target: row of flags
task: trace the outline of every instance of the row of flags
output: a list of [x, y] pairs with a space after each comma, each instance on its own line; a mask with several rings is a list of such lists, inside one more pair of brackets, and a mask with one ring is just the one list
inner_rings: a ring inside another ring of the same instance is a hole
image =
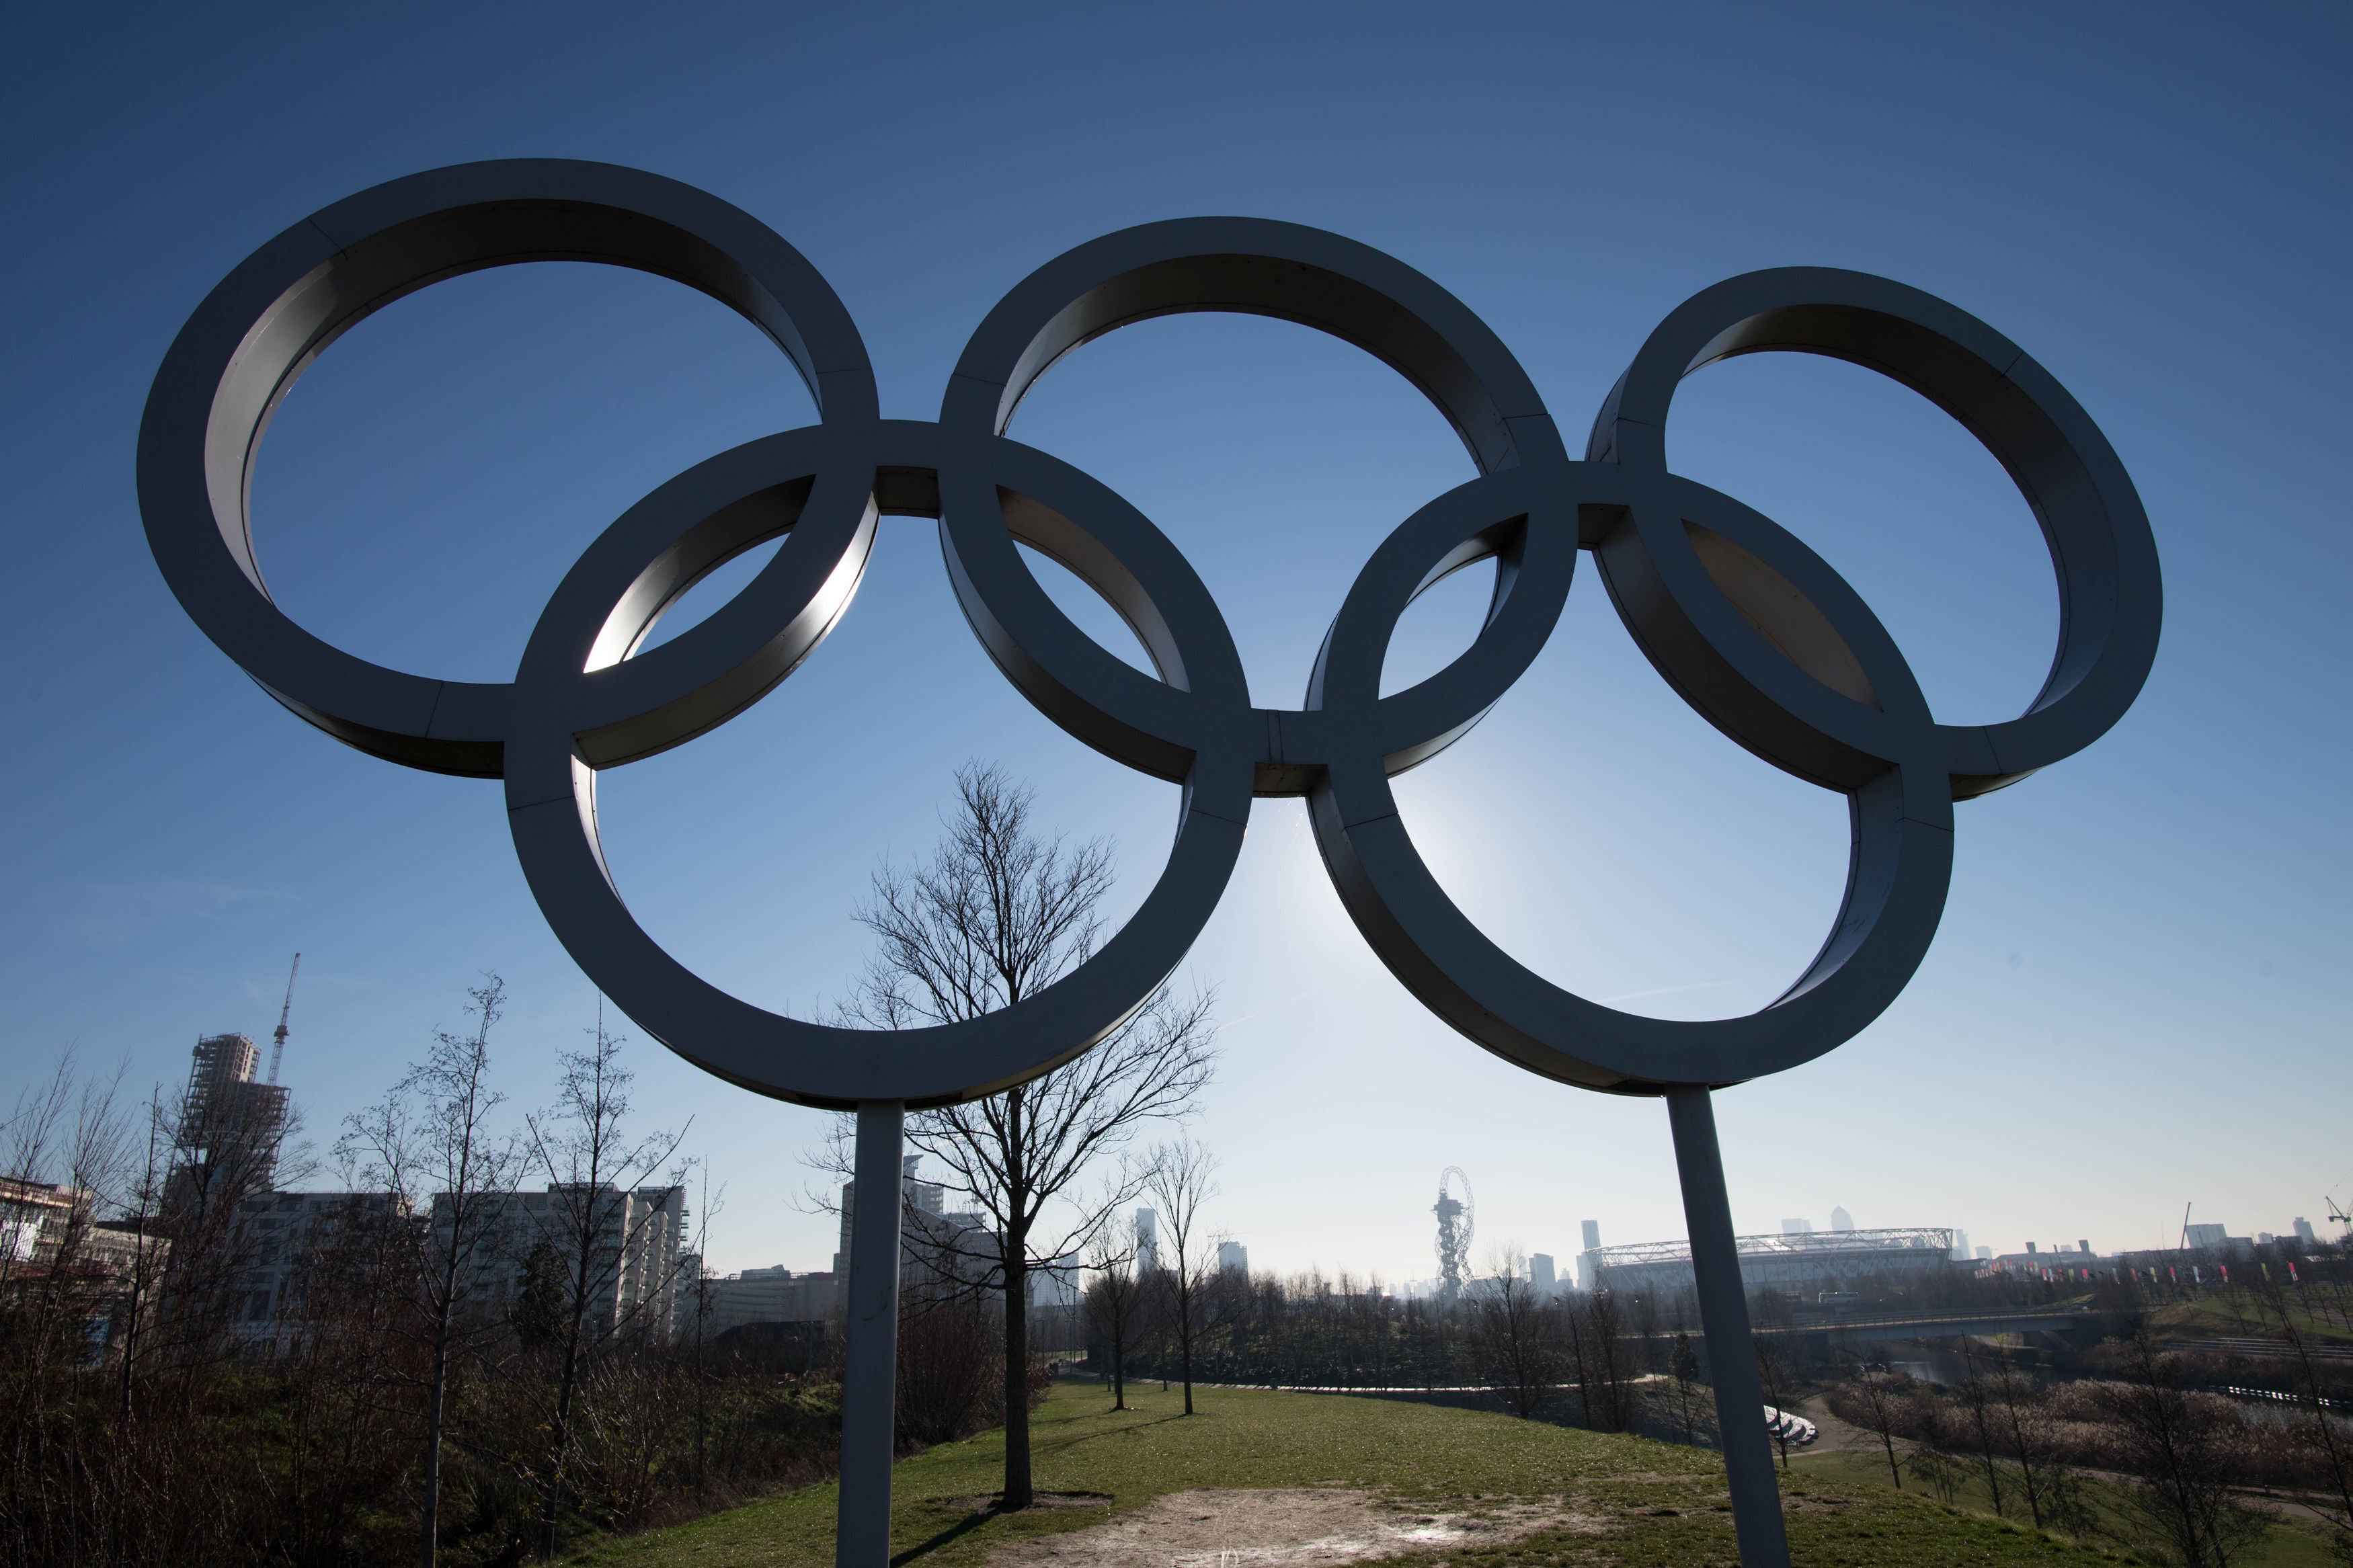
[[[2097, 1276], [2091, 1269], [2077, 1268], [2063, 1268], [2055, 1269], [2045, 1267], [2037, 1271], [2043, 1280], [2054, 1282], [2071, 1280], [2094, 1281]], [[2294, 1261], [2284, 1263], [2292, 1283], [2300, 1286], [2300, 1278]], [[2177, 1286], [2180, 1283], [2177, 1267], [2168, 1265], [2164, 1269], [2165, 1278]], [[2203, 1287], [2201, 1265], [2191, 1265], [2192, 1285]], [[2115, 1278], [2120, 1273], [2137, 1280], [2141, 1271], [2136, 1268], [2120, 1271], [2111, 1270], [2108, 1277]], [[2217, 1268], [2221, 1282], [2226, 1285], [2231, 1281], [2227, 1264], [2217, 1263]], [[2147, 1271], [2150, 1282], [2155, 1285], [2159, 1280], [2158, 1268], [2151, 1266]], [[2272, 1279], [2267, 1263], [2259, 1262], [2258, 1267], [2266, 1281]]]

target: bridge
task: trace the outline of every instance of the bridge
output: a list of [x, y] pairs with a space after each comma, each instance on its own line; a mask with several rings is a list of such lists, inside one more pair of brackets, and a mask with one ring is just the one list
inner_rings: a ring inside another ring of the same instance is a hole
[[1785, 1324], [1757, 1325], [1751, 1331], [1761, 1339], [1807, 1338], [1823, 1342], [1880, 1342], [1959, 1336], [1984, 1337], [2001, 1334], [2043, 1332], [2067, 1335], [2086, 1349], [2111, 1331], [2113, 1315], [2091, 1310], [1970, 1310], [1825, 1317], [1810, 1314]]

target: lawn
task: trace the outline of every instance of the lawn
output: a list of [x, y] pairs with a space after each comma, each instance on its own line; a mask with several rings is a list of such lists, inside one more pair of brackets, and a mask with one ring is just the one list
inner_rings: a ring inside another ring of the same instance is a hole
[[[1834, 1485], [1852, 1493], [1873, 1489], [1891, 1494], [1894, 1485], [1884, 1456], [1876, 1452], [1820, 1452], [1792, 1455], [1791, 1472], [1816, 1483]], [[2316, 1533], [2283, 1523], [2242, 1558], [2234, 1560], [2234, 1568], [2327, 1568], [2337, 1561]], [[2115, 1483], [2092, 1479], [2085, 1483], [2093, 1512], [2110, 1529], [2119, 1528], [2125, 1519]], [[1992, 1514], [1991, 1496], [1981, 1474], [1965, 1479], [1957, 1489], [1955, 1501], [1961, 1510], [1980, 1517]], [[2023, 1500], [2006, 1479], [2004, 1500], [2014, 1512], [2024, 1509]]]
[[[1149, 1387], [1119, 1414], [1092, 1383], [1061, 1382], [1034, 1418], [1036, 1484], [1060, 1504], [1005, 1516], [988, 1506], [1001, 1481], [1002, 1436], [994, 1432], [923, 1452], [896, 1468], [893, 1563], [928, 1568], [976, 1568], [993, 1553], [1042, 1535], [1082, 1530], [1173, 1493], [1206, 1489], [1327, 1489], [1363, 1491], [1396, 1517], [1506, 1518], [1535, 1502], [1570, 1523], [1525, 1533], [1505, 1543], [1393, 1552], [1394, 1560], [1485, 1568], [1534, 1568], [1558, 1563], [1649, 1568], [1731, 1568], [1737, 1563], [1721, 1469], [1712, 1454], [1630, 1437], [1596, 1435], [1495, 1414], [1359, 1397], [1224, 1389], [1198, 1391], [1198, 1415], [1184, 1417], [1179, 1395]], [[2094, 1563], [2119, 1559], [1841, 1474], [1793, 1473], [1787, 1489], [1794, 1559], [1805, 1568]], [[575, 1561], [601, 1568], [824, 1568], [831, 1563], [835, 1489], [828, 1483], [634, 1539], [607, 1542]]]
[[[2237, 1301], [2225, 1297], [2197, 1301], [2168, 1304], [2149, 1314], [2150, 1332], [2159, 1338], [2280, 1338], [2278, 1321], [2253, 1301]], [[2293, 1324], [2313, 1343], [2342, 1345], [2353, 1340], [2334, 1315], [2323, 1315], [2294, 1304], [2288, 1309]]]

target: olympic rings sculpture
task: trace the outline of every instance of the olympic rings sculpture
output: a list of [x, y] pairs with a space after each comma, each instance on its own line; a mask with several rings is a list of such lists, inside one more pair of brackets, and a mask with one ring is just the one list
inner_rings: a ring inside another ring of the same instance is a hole
[[[195, 623], [281, 704], [358, 750], [418, 769], [503, 780], [516, 852], [542, 910], [583, 971], [647, 1031], [712, 1073], [767, 1095], [818, 1106], [965, 1100], [1040, 1075], [1103, 1040], [1172, 973], [1223, 894], [1256, 796], [1305, 796], [1328, 871], [1358, 928], [1404, 984], [1456, 1030], [1542, 1076], [1630, 1094], [1733, 1083], [1800, 1064], [1851, 1038], [1889, 1005], [1926, 955], [1950, 882], [1954, 807], [2084, 748], [2125, 713], [2152, 666], [2162, 613], [2158, 562], [2143, 505], [2107, 440], [2063, 387], [2013, 343], [1953, 305], [1884, 279], [1821, 268], [1761, 270], [1704, 289], [1662, 321], [1604, 402], [1577, 461], [1525, 374], [1490, 328], [1433, 281], [1392, 258], [1335, 235], [1278, 222], [1219, 217], [1149, 224], [1086, 243], [1039, 268], [990, 310], [955, 365], [936, 424], [881, 419], [868, 355], [840, 300], [806, 259], [761, 222], [701, 190], [626, 167], [536, 159], [460, 165], [393, 181], [327, 207], [266, 243], [213, 289], [173, 343], [147, 402], [137, 454], [140, 502], [154, 559]], [[1096, 751], [1185, 788], [1169, 863], [1133, 920], [1061, 982], [999, 1013], [943, 1026], [868, 1033], [776, 1016], [714, 988], [668, 955], [632, 919], [603, 862], [594, 804], [596, 774], [691, 740], [756, 701], [811, 653], [851, 602], [883, 513], [935, 517], [955, 593], [990, 658], [1036, 708]], [[439, 681], [360, 660], [300, 628], [271, 602], [249, 537], [248, 482], [269, 416], [309, 363], [366, 314], [437, 280], [490, 267], [556, 258], [634, 268], [691, 286], [748, 318], [785, 352], [817, 397], [821, 423], [755, 440], [692, 467], [627, 510], [579, 557], [543, 611], [511, 683]], [[1654, 666], [1696, 710], [1756, 755], [1852, 800], [1852, 861], [1842, 909], [1819, 955], [1786, 994], [1749, 1016], [1689, 1023], [1619, 1013], [1544, 981], [1486, 940], [1438, 886], [1400, 821], [1388, 781], [1470, 731], [1535, 658], [1563, 608], [1579, 549], [1590, 550], [1620, 616]], [[1451, 420], [1480, 475], [1409, 515], [1371, 554], [1330, 627], [1297, 710], [1254, 709], [1221, 613], [1179, 550], [1143, 515], [1084, 473], [1005, 435], [1023, 395], [1060, 355], [1127, 322], [1193, 310], [1268, 314], [1329, 331], [1396, 368]], [[1901, 653], [1862, 598], [1799, 539], [1757, 511], [1666, 468], [1665, 426], [1680, 378], [1720, 358], [1775, 349], [1825, 354], [1873, 368], [1940, 405], [2005, 465], [2042, 525], [2059, 580], [2062, 631], [2047, 683], [2020, 718], [1984, 727], [1938, 724]], [[1410, 689], [1378, 694], [1390, 632], [1416, 595], [1456, 569], [1494, 558], [1498, 581], [1471, 648]], [[1157, 680], [1105, 651], [1060, 612], [1020, 560], [1018, 541], [1064, 563], [1118, 609], [1151, 657]], [[780, 534], [786, 542], [733, 600], [666, 645], [641, 646], [660, 615], [711, 569]]]

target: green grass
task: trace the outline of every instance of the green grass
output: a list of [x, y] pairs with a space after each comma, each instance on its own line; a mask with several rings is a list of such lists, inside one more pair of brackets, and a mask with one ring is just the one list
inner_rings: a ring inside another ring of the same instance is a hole
[[[1820, 1452], [1791, 1455], [1791, 1472], [1816, 1483], [1835, 1485], [1852, 1491], [1872, 1489], [1893, 1494], [1893, 1483], [1883, 1454], [1876, 1452]], [[2235, 1568], [2327, 1568], [2336, 1561], [2316, 1533], [2284, 1523], [2274, 1526], [2266, 1538], [2235, 1563]], [[2125, 1517], [2116, 1484], [2090, 1478], [2085, 1483], [2090, 1506], [2104, 1526], [2113, 1531], [2121, 1527]], [[1971, 1476], [1957, 1488], [1954, 1500], [1960, 1510], [1980, 1517], [1992, 1515], [1991, 1496], [1981, 1473]], [[2014, 1472], [2004, 1481], [2004, 1500], [2014, 1513], [2024, 1509], [2022, 1494], [2014, 1490]]]
[[[1473, 1513], [1517, 1500], [1564, 1499], [1576, 1512], [1606, 1521], [1602, 1532], [1556, 1531], [1483, 1549], [1459, 1548], [1392, 1560], [1482, 1568], [1528, 1568], [1567, 1563], [1651, 1568], [1731, 1568], [1737, 1561], [1721, 1469], [1711, 1454], [1630, 1437], [1597, 1435], [1488, 1413], [1346, 1396], [1225, 1389], [1197, 1391], [1198, 1415], [1183, 1417], [1179, 1395], [1150, 1387], [1118, 1415], [1092, 1384], [1061, 1383], [1034, 1418], [1035, 1471], [1040, 1491], [1103, 1496], [1097, 1504], [994, 1514], [987, 1504], [1001, 1483], [1002, 1436], [994, 1432], [930, 1450], [898, 1466], [894, 1489], [893, 1561], [907, 1568], [977, 1568], [995, 1549], [1033, 1535], [1081, 1529], [1167, 1493], [1203, 1488], [1341, 1488], [1374, 1490], [1397, 1508]], [[1787, 1486], [1794, 1560], [1804, 1568], [2100, 1563], [2117, 1558], [1844, 1475], [1797, 1472]], [[603, 1568], [823, 1568], [831, 1563], [835, 1489], [828, 1483], [647, 1535], [607, 1542], [575, 1561]]]
[[[2234, 1303], [2228, 1298], [2168, 1304], [2153, 1311], [2148, 1319], [2152, 1333], [2161, 1337], [2200, 1338], [2282, 1338], [2279, 1321], [2252, 1301]], [[2288, 1315], [2295, 1327], [2313, 1343], [2345, 1344], [2349, 1338], [2343, 1325], [2336, 1320], [2291, 1304]]]

